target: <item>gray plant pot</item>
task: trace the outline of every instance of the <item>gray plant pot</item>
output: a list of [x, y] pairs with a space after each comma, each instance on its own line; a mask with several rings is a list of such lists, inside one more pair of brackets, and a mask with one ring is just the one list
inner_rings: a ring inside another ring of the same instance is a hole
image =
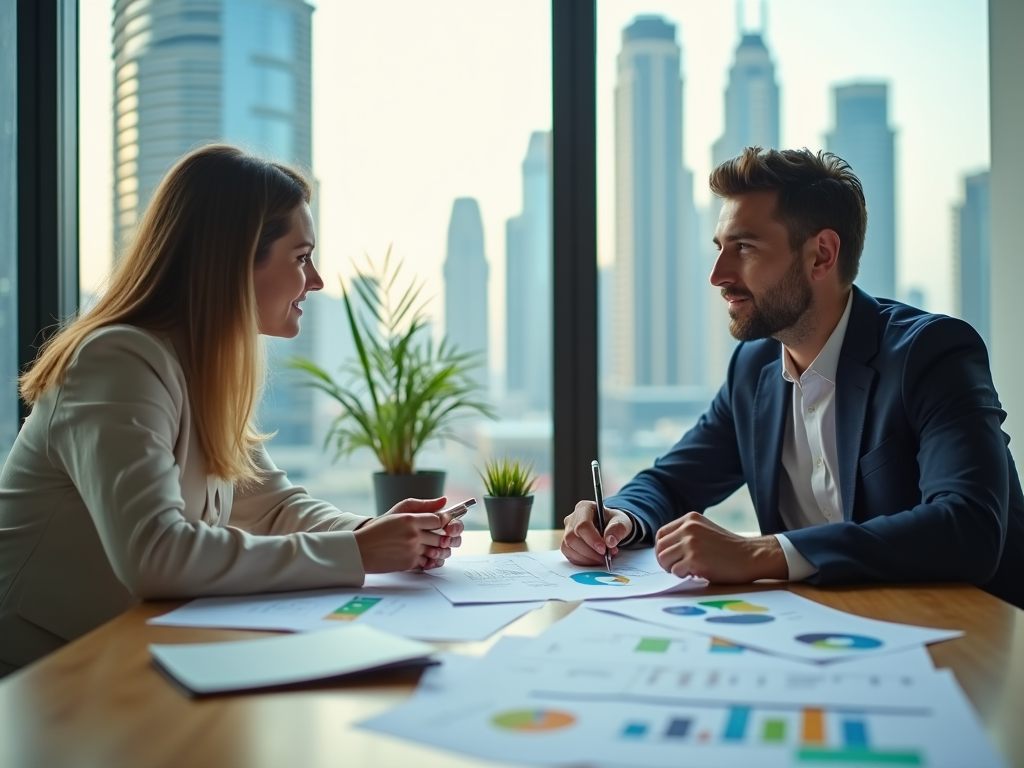
[[376, 512], [379, 517], [401, 501], [408, 498], [431, 499], [444, 496], [445, 471], [419, 471], [410, 475], [392, 475], [382, 472], [373, 473], [376, 507]]
[[525, 541], [529, 525], [529, 519], [534, 499], [533, 495], [521, 497], [502, 497], [484, 496], [484, 500], [491, 537], [494, 542], [516, 543]]

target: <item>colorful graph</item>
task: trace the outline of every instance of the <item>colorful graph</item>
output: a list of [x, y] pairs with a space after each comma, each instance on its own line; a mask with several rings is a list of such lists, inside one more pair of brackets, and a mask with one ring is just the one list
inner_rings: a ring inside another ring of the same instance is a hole
[[795, 761], [801, 764], [838, 765], [916, 766], [924, 763], [923, 755], [914, 749], [879, 749], [871, 744], [867, 715], [836, 712], [818, 707], [807, 707], [784, 711], [737, 704], [724, 704], [724, 717], [716, 734], [705, 729], [697, 730], [696, 723], [707, 716], [698, 711], [688, 715], [674, 714], [661, 724], [632, 719], [624, 722], [619, 731], [620, 738], [631, 740], [674, 740], [691, 744], [719, 744], [733, 746], [749, 746], [758, 742], [765, 746], [793, 749]]
[[355, 597], [344, 604], [331, 613], [324, 617], [326, 619], [340, 621], [354, 621], [384, 599], [385, 598]]
[[713, 637], [710, 640], [710, 647], [709, 649], [711, 653], [723, 653], [734, 654], [743, 652], [745, 650], [743, 646], [735, 644], [721, 638]]
[[763, 613], [768, 611], [768, 608], [752, 604], [743, 600], [732, 600], [704, 601], [700, 602], [699, 605], [729, 611], [744, 613]]
[[[724, 599], [720, 600], [701, 601], [698, 605], [702, 607], [690, 605], [680, 605], [663, 607], [662, 611], [671, 615], [690, 617], [705, 616], [704, 620], [711, 623], [730, 624], [761, 624], [774, 621], [774, 617], [767, 614], [768, 608], [750, 603], [744, 600]], [[723, 612], [715, 615], [707, 615], [710, 609]]]
[[570, 578], [574, 581], [578, 583], [590, 586], [621, 586], [626, 584], [630, 581], [627, 577], [606, 572], [596, 571], [572, 574]]
[[556, 710], [542, 710], [524, 709], [505, 712], [496, 715], [491, 719], [492, 724], [504, 730], [523, 732], [540, 732], [558, 730], [571, 726], [576, 722], [576, 718], [568, 713]]
[[877, 648], [883, 645], [882, 641], [872, 637], [838, 633], [813, 633], [799, 635], [795, 638], [797, 641], [827, 650], [868, 650]]
[[684, 605], [679, 606], [669, 606], [662, 609], [665, 613], [673, 615], [684, 616], [699, 616], [704, 615], [708, 612], [703, 609], [692, 606]]
[[671, 640], [663, 638], [641, 638], [634, 652], [647, 653], [666, 653], [669, 649], [671, 645]]
[[774, 621], [774, 617], [768, 615], [752, 614], [743, 614], [732, 616], [711, 616], [706, 619], [706, 622], [724, 624], [761, 624]]

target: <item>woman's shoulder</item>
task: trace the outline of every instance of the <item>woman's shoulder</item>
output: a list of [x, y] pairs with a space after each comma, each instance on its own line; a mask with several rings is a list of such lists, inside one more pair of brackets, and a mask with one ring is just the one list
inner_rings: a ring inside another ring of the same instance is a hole
[[134, 325], [118, 324], [103, 327], [88, 334], [77, 347], [69, 365], [69, 374], [76, 370], [102, 368], [108, 373], [115, 372], [130, 378], [140, 375], [149, 376], [155, 375], [166, 383], [184, 381], [184, 376], [173, 345], [168, 337], [158, 335], [152, 331]]

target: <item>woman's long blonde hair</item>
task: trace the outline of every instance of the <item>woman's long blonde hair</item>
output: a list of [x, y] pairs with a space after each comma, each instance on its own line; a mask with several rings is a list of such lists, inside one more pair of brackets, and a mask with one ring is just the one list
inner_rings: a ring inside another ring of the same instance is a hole
[[150, 331], [178, 331], [195, 428], [206, 459], [206, 472], [229, 481], [248, 483], [259, 477], [253, 451], [265, 438], [254, 426], [254, 414], [264, 373], [253, 279], [254, 268], [268, 257], [271, 244], [289, 232], [294, 212], [311, 198], [311, 183], [297, 170], [259, 158], [227, 145], [209, 145], [187, 154], [169, 171], [155, 192], [134, 239], [115, 268], [108, 289], [94, 308], [70, 322], [44, 344], [35, 362], [20, 380], [21, 396], [32, 406], [50, 387], [59, 384], [79, 345], [95, 330], [117, 324], [130, 324]]

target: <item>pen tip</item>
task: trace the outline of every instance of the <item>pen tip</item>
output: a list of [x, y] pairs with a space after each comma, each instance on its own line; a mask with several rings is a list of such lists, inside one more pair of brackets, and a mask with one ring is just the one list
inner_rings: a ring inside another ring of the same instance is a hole
[[599, 466], [599, 464], [597, 460], [593, 460], [591, 464], [592, 468], [598, 468]]

